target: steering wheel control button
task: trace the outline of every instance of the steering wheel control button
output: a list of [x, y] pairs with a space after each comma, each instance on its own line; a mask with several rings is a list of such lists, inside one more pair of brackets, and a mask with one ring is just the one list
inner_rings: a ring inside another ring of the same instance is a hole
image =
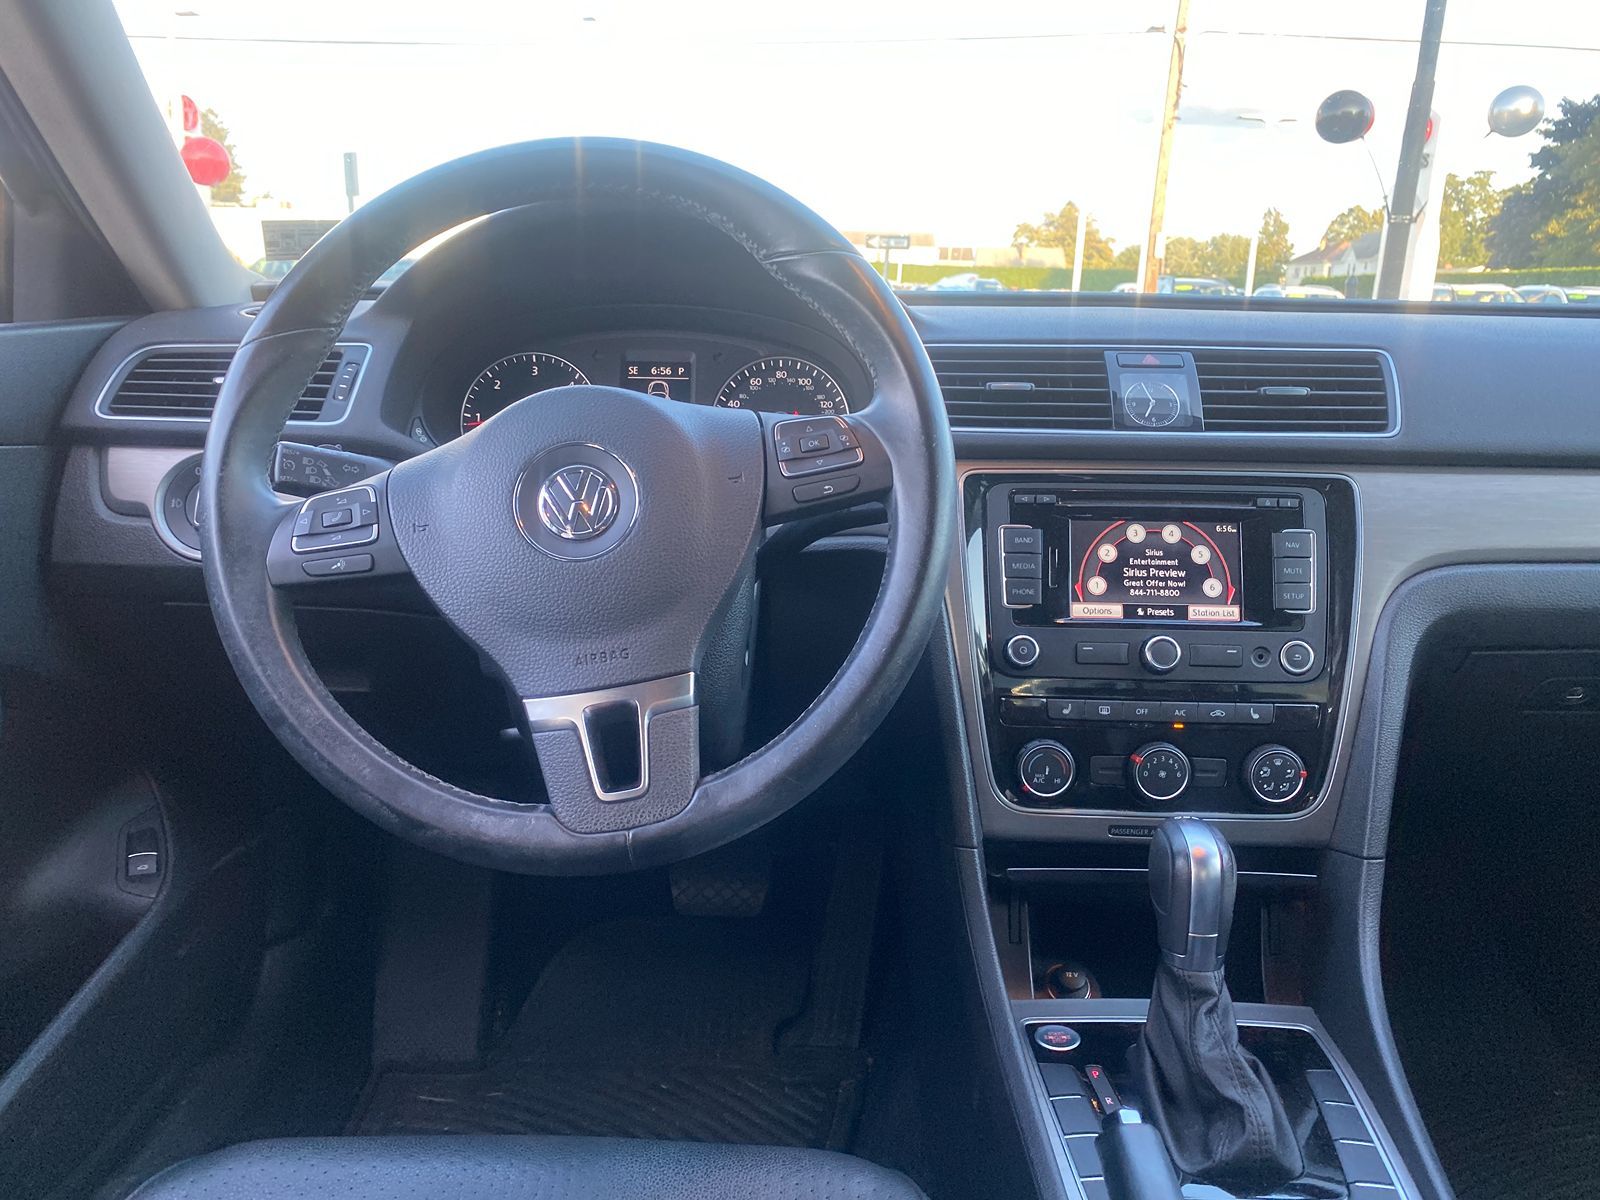
[[1283, 669], [1291, 675], [1304, 676], [1312, 671], [1316, 663], [1315, 651], [1307, 642], [1300, 640], [1293, 640], [1286, 643], [1280, 651], [1279, 659]]
[[1047, 740], [1041, 740], [1026, 744], [1018, 754], [1018, 773], [1023, 790], [1030, 797], [1049, 800], [1059, 797], [1070, 788], [1075, 774], [1075, 763], [1069, 751], [1059, 743]]
[[1005, 654], [1008, 661], [1014, 666], [1021, 668], [1031, 667], [1039, 660], [1041, 652], [1040, 646], [1032, 636], [1024, 634], [1014, 636], [1006, 643]]
[[510, 501], [518, 529], [526, 540], [554, 558], [577, 562], [597, 557], [615, 547], [631, 531], [642, 501], [632, 469], [613, 453], [591, 444], [567, 444], [551, 447], [534, 458], [520, 473]]
[[1258, 748], [1247, 758], [1244, 768], [1244, 780], [1254, 796], [1265, 804], [1280, 805], [1295, 799], [1303, 790], [1308, 773], [1302, 759], [1293, 751], [1283, 746], [1269, 745]]
[[860, 476], [849, 475], [837, 478], [797, 485], [792, 489], [795, 500], [802, 503], [815, 502], [849, 494], [857, 490], [860, 485]]
[[291, 546], [296, 554], [364, 545], [376, 541], [379, 535], [379, 528], [375, 490], [368, 484], [315, 495], [303, 502], [294, 524]]
[[798, 477], [860, 465], [865, 456], [858, 439], [842, 417], [817, 417], [781, 421], [773, 427], [774, 449], [781, 473], [787, 477]]
[[1148, 800], [1164, 803], [1176, 799], [1188, 786], [1191, 776], [1191, 763], [1180, 749], [1168, 743], [1153, 743], [1134, 752], [1129, 759], [1130, 776], [1135, 789]]
[[1182, 648], [1174, 638], [1166, 635], [1158, 635], [1145, 641], [1141, 649], [1140, 656], [1145, 667], [1154, 674], [1169, 674], [1181, 663], [1183, 655]]
[[1069, 1054], [1078, 1048], [1081, 1043], [1081, 1036], [1071, 1027], [1058, 1024], [1048, 1024], [1035, 1027], [1032, 1032], [1034, 1044], [1049, 1056], [1061, 1056]]
[[303, 562], [302, 567], [305, 574], [310, 577], [333, 577], [366, 573], [373, 570], [374, 560], [371, 554], [362, 553], [328, 558], [311, 559]]

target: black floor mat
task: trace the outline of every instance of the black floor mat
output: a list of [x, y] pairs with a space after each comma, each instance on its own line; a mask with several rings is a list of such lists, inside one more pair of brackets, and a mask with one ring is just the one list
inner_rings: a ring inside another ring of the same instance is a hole
[[784, 1030], [804, 1028], [812, 964], [810, 949], [767, 921], [665, 918], [610, 922], [586, 929], [556, 955], [541, 976], [513, 1027], [479, 1072], [446, 1074], [388, 1070], [375, 1077], [350, 1132], [361, 1134], [436, 1133], [533, 1133], [602, 1135], [840, 1148], [847, 1145], [865, 1075], [864, 1057], [854, 1046], [787, 1045]]

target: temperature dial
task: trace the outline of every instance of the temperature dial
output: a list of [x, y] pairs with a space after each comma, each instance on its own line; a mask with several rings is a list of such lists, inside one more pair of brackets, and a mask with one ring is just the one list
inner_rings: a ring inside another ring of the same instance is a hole
[[1169, 743], [1153, 743], [1143, 747], [1130, 756], [1129, 765], [1131, 780], [1137, 791], [1151, 801], [1164, 802], [1176, 799], [1186, 789], [1191, 777], [1190, 761], [1182, 751]]
[[1293, 751], [1281, 745], [1267, 745], [1258, 748], [1247, 757], [1244, 768], [1244, 780], [1254, 796], [1266, 804], [1280, 805], [1295, 799], [1304, 789], [1307, 773], [1303, 760]]
[[1041, 799], [1053, 799], [1065, 793], [1071, 785], [1075, 771], [1075, 763], [1069, 751], [1059, 743], [1045, 739], [1029, 742], [1019, 753], [1017, 763], [1018, 773], [1024, 794]]

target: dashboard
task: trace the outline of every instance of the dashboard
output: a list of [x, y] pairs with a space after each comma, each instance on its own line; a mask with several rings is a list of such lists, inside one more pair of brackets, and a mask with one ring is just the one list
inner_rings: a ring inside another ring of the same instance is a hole
[[[820, 337], [789, 329], [787, 338], [770, 336], [733, 337], [682, 329], [657, 328], [529, 338], [517, 343], [491, 342], [443, 350], [435, 363], [417, 415], [432, 441], [444, 442], [469, 432], [519, 399], [565, 386], [597, 385], [627, 388], [676, 402], [755, 410], [795, 416], [846, 416], [864, 397], [865, 388], [838, 348], [825, 345]], [[728, 314], [722, 319], [731, 325], [761, 326], [761, 322]]]

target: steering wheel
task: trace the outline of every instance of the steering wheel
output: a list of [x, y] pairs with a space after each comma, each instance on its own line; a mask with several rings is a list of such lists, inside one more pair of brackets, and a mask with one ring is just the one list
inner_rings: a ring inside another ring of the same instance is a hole
[[[860, 748], [908, 681], [938, 616], [955, 524], [954, 450], [938, 386], [921, 342], [885, 282], [820, 218], [788, 195], [724, 163], [672, 148], [623, 140], [559, 139], [498, 148], [435, 167], [369, 202], [326, 235], [272, 293], [227, 372], [208, 432], [200, 492], [204, 575], [219, 634], [245, 690], [277, 738], [325, 787], [381, 827], [434, 851], [483, 866], [531, 874], [593, 874], [664, 864], [702, 853], [759, 827], [811, 792]], [[800, 419], [689, 404], [612, 387], [575, 386], [521, 399], [472, 432], [352, 486], [299, 503], [273, 492], [263, 471], [292, 408], [373, 280], [411, 248], [478, 216], [545, 203], [654, 209], [703, 221], [737, 242], [777, 283], [810, 306], [858, 356], [873, 383], [869, 401], [847, 417]], [[526, 805], [470, 793], [426, 773], [378, 743], [339, 706], [307, 659], [293, 622], [296, 598], [328, 603], [351, 580], [409, 573], [441, 615], [495, 667], [521, 703], [549, 800]], [[823, 693], [775, 740], [727, 768], [701, 777], [702, 720], [747, 675], [756, 549], [773, 525], [880, 496], [892, 518], [881, 590], [855, 646]]]

